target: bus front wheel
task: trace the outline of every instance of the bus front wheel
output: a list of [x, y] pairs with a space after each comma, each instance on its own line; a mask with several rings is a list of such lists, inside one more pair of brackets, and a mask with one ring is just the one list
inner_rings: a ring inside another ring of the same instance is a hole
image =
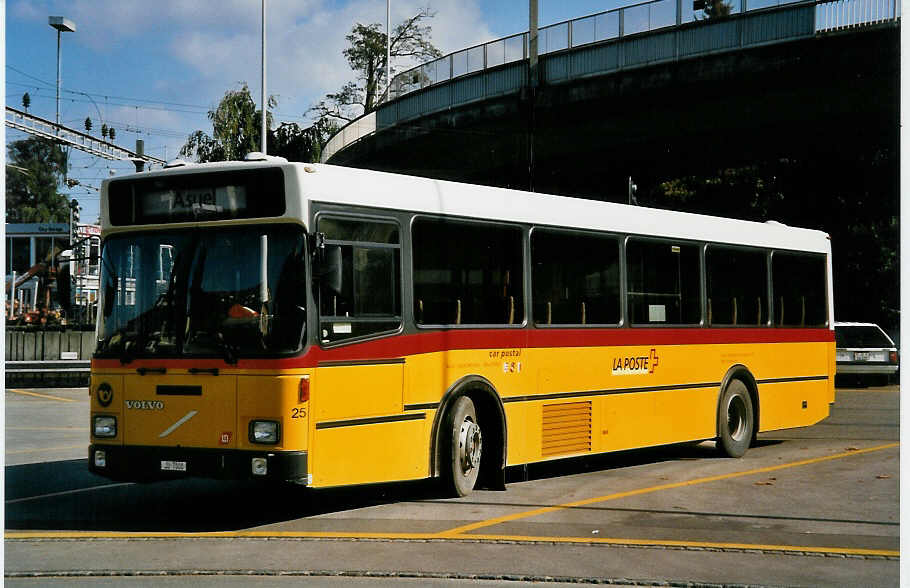
[[740, 379], [734, 379], [729, 382], [722, 395], [718, 411], [718, 424], [719, 434], [717, 446], [723, 455], [736, 458], [742, 457], [749, 447], [753, 436], [754, 422], [754, 413], [750, 394], [745, 384]]
[[477, 480], [482, 456], [482, 435], [473, 401], [468, 396], [459, 396], [447, 414], [445, 432], [445, 441], [442, 454], [442, 477], [447, 491], [456, 496], [464, 496], [472, 492]]

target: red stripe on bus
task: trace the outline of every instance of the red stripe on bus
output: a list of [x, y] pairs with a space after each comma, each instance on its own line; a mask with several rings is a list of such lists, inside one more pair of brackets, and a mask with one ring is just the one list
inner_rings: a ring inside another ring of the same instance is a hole
[[396, 358], [448, 350], [534, 348], [600, 347], [605, 346], [634, 346], [827, 342], [834, 341], [834, 331], [824, 328], [810, 329], [758, 328], [680, 328], [546, 329], [454, 329], [388, 337], [326, 349], [312, 345], [304, 355], [288, 358], [240, 359], [234, 367], [218, 359], [136, 359], [125, 365], [117, 359], [92, 359], [92, 369], [116, 368], [163, 367], [174, 369], [203, 368], [236, 369], [285, 369], [315, 367], [322, 361], [346, 361]]

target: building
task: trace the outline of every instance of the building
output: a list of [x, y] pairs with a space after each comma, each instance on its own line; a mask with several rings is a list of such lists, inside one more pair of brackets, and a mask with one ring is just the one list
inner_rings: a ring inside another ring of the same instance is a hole
[[[12, 309], [7, 307], [7, 316], [11, 319], [44, 306], [55, 307], [60, 306], [55, 296], [56, 284], [43, 282], [49, 277], [47, 269], [53, 267], [58, 268], [61, 260], [70, 259], [70, 274], [72, 281], [73, 302], [76, 316], [81, 321], [92, 322], [98, 295], [100, 248], [100, 225], [77, 224], [73, 237], [77, 238], [75, 251], [71, 251], [71, 233], [69, 223], [12, 223], [6, 225], [6, 288], [9, 297], [15, 301]], [[15, 283], [14, 290], [10, 293], [10, 285]]]

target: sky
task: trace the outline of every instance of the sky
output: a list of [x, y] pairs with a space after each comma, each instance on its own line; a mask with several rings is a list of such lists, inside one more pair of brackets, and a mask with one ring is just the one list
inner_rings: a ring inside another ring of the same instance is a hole
[[[28, 91], [31, 99], [30, 113], [53, 121], [55, 117], [56, 30], [48, 25], [48, 16], [64, 16], [75, 23], [77, 31], [62, 33], [60, 114], [62, 123], [82, 131], [86, 116], [92, 119], [94, 135], [99, 136], [102, 123], [116, 129], [116, 144], [132, 150], [141, 138], [148, 154], [167, 160], [174, 159], [188, 136], [197, 129], [212, 134], [207, 116], [228, 90], [238, 90], [245, 81], [258, 104], [261, 93], [261, 0], [7, 0], [5, 13], [6, 105], [22, 110], [22, 95]], [[306, 111], [327, 93], [356, 78], [343, 57], [347, 34], [356, 23], [385, 23], [386, 0], [267, 0], [267, 92], [279, 101], [273, 112], [276, 123], [295, 122], [304, 127], [313, 121]], [[430, 20], [433, 43], [445, 54], [528, 29], [528, 3], [518, 0], [391, 0], [392, 26], [427, 6], [436, 15]], [[71, 154], [69, 176], [83, 184], [67, 192], [81, 203], [83, 222], [95, 222], [99, 213], [98, 187], [104, 178], [132, 172], [133, 164], [96, 158], [74, 150]], [[621, 0], [538, 0], [539, 27], [618, 7]], [[6, 128], [6, 143], [27, 137], [25, 133]]]

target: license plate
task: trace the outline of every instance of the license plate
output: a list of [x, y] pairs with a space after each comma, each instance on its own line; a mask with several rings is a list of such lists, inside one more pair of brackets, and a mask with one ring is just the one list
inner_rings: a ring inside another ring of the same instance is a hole
[[854, 357], [855, 361], [870, 361], [872, 358], [872, 354], [869, 352], [855, 352]]
[[183, 461], [167, 461], [163, 460], [160, 462], [162, 471], [179, 471], [183, 472], [187, 471], [187, 462]]

